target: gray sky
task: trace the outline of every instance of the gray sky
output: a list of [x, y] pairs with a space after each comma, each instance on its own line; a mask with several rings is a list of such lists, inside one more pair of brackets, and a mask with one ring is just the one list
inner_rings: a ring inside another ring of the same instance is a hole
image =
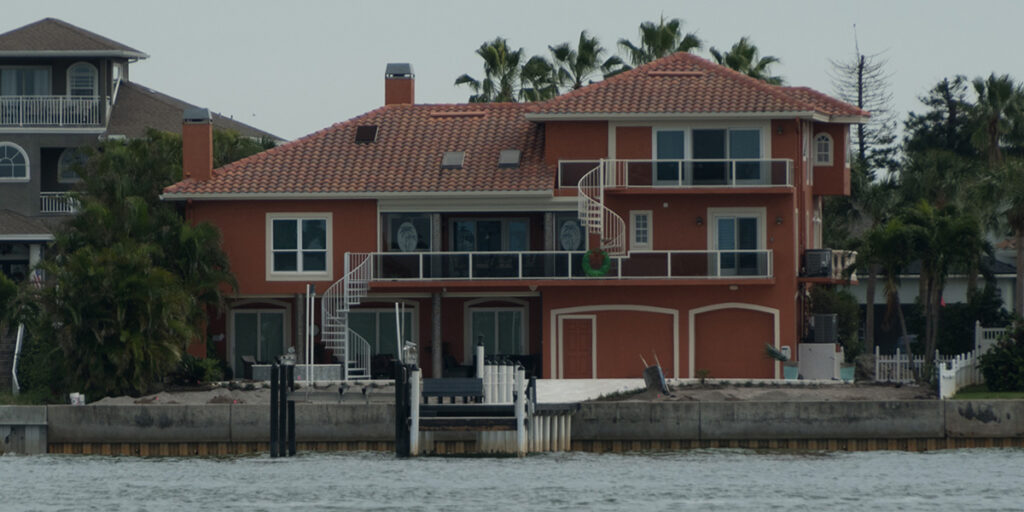
[[849, 59], [854, 53], [853, 24], [857, 26], [861, 50], [867, 54], [886, 52], [895, 107], [902, 122], [908, 110], [920, 110], [917, 98], [943, 77], [962, 73], [970, 78], [995, 72], [1024, 80], [1024, 57], [1020, 56], [1024, 2], [1009, 0], [864, 0], [791, 0], [588, 1], [524, 0], [497, 3], [482, 0], [410, 1], [369, 0], [351, 1], [213, 0], [133, 1], [32, 0], [4, 2], [0, 33], [46, 17], [57, 17], [148, 53], [150, 58], [131, 66], [132, 80], [285, 137], [296, 138], [376, 108], [383, 103], [383, 75], [386, 62], [412, 62], [416, 75], [416, 100], [420, 103], [466, 102], [470, 90], [452, 85], [458, 74], [481, 75], [481, 59], [473, 53], [481, 43], [500, 35], [531, 54], [547, 53], [547, 46], [576, 39], [584, 28], [614, 52], [619, 37], [638, 41], [638, 24], [662, 16], [683, 18], [686, 32], [695, 32], [707, 45], [700, 55], [708, 57], [707, 46], [726, 49], [741, 37], [749, 35], [762, 52], [783, 60], [772, 70], [792, 85], [807, 86], [832, 94], [829, 59]]

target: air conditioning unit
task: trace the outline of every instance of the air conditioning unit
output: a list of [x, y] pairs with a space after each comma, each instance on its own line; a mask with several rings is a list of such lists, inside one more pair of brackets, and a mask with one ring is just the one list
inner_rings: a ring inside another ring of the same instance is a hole
[[835, 343], [837, 340], [837, 314], [816, 314], [812, 316], [813, 337], [814, 343]]
[[809, 249], [805, 251], [805, 260], [804, 264], [805, 270], [805, 275], [809, 277], [827, 277], [831, 276], [831, 271], [832, 253], [831, 249]]

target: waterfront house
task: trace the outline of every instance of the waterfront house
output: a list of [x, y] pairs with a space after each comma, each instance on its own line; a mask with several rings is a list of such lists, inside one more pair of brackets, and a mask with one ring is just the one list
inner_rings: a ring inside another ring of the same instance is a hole
[[[194, 106], [131, 81], [128, 74], [131, 64], [149, 57], [146, 53], [57, 19], [47, 18], [25, 26], [0, 34], [0, 272], [16, 280], [24, 279], [41, 256], [46, 244], [53, 240], [52, 227], [75, 212], [76, 205], [67, 195], [78, 180], [73, 165], [81, 159], [78, 148], [97, 145], [101, 140], [142, 137], [148, 127], [179, 133], [183, 111]], [[216, 114], [213, 121], [218, 128], [234, 130], [245, 136], [278, 140], [275, 136]]]
[[808, 287], [839, 282], [853, 255], [822, 249], [822, 198], [850, 193], [849, 126], [866, 120], [868, 113], [808, 88], [769, 85], [687, 53], [678, 53], [541, 103], [417, 104], [411, 65], [388, 64], [384, 80], [384, 106], [295, 141], [214, 170], [209, 160], [209, 121], [200, 115], [184, 121], [186, 179], [166, 189], [163, 199], [182, 202], [188, 219], [218, 225], [239, 286], [226, 316], [209, 318], [208, 328], [221, 353], [239, 373], [246, 359], [268, 361], [291, 345], [304, 354], [305, 284], [314, 284], [318, 293], [314, 315], [317, 362], [344, 361], [349, 379], [385, 371], [387, 358], [396, 353], [398, 331], [419, 347], [419, 362], [428, 375], [457, 375], [472, 361], [472, 347], [483, 343], [487, 355], [519, 360], [541, 378], [635, 378], [656, 357], [668, 377], [781, 378], [781, 364], [765, 355], [765, 344], [796, 355], [798, 343], [809, 334], [806, 299]]

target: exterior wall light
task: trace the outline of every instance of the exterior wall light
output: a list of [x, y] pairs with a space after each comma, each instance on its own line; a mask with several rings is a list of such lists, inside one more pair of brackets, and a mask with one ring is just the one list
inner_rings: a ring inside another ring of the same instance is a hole
[[697, 216], [696, 219], [696, 225], [699, 226], [703, 226], [704, 222], [703, 218], [701, 216]]
[[783, 223], [783, 217], [781, 216], [777, 216], [775, 220], [775, 224], [778, 225], [782, 225]]

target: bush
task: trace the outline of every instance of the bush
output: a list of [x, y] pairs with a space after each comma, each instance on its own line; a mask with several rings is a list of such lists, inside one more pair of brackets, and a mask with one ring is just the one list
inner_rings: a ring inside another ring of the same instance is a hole
[[204, 382], [211, 382], [223, 380], [223, 372], [220, 361], [210, 358], [199, 359], [189, 354], [185, 354], [179, 363], [178, 367], [172, 376], [174, 383], [181, 385], [194, 385]]
[[823, 314], [837, 314], [838, 328], [838, 340], [844, 349], [846, 362], [852, 362], [863, 350], [863, 343], [859, 340], [858, 335], [860, 309], [856, 299], [853, 295], [846, 291], [816, 286], [810, 290], [811, 302], [811, 312]]
[[1024, 391], [1024, 323], [1018, 323], [1010, 337], [1001, 341], [980, 357], [979, 365], [990, 391]]

